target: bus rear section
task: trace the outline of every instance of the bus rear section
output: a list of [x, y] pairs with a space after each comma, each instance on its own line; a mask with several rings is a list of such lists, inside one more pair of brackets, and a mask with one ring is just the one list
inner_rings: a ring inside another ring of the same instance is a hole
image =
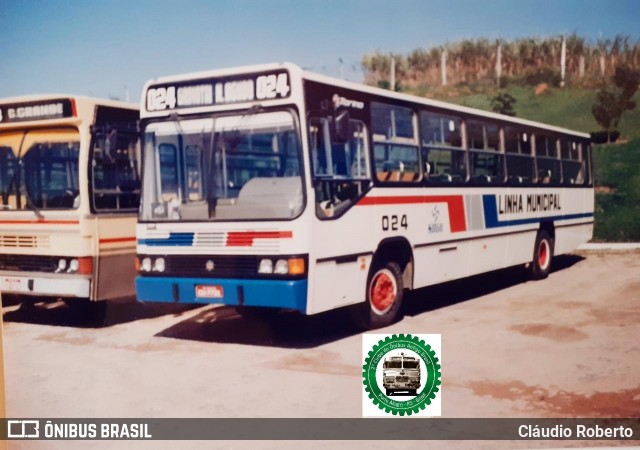
[[216, 72], [155, 81], [147, 85], [143, 98], [142, 128], [144, 163], [143, 199], [137, 231], [138, 271], [136, 289], [138, 300], [146, 302], [213, 303], [237, 306], [242, 313], [256, 311], [255, 307], [292, 309], [305, 312], [307, 307], [310, 229], [306, 201], [303, 156], [298, 109], [295, 103], [289, 72], [279, 67], [270, 69], [259, 68], [242, 73]]
[[[123, 103], [68, 96], [45, 95], [0, 100], [0, 289], [4, 295], [15, 295], [23, 299], [61, 298], [73, 305], [85, 305], [90, 301], [132, 297], [133, 293], [135, 211], [139, 202], [139, 188], [133, 185], [128, 190], [120, 181], [124, 166], [137, 159], [137, 109]], [[112, 207], [106, 215], [105, 201], [110, 195], [119, 204], [132, 206], [128, 214]], [[105, 146], [108, 141], [109, 155], [102, 161], [98, 156]], [[116, 128], [126, 127], [127, 132], [119, 134]], [[105, 282], [111, 279], [111, 288], [105, 288]]]

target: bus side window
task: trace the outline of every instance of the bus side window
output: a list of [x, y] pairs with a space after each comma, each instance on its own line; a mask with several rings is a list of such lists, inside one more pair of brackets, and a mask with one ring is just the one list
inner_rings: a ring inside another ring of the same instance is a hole
[[582, 157], [584, 162], [585, 172], [585, 184], [589, 185], [592, 184], [592, 174], [591, 151], [591, 145], [587, 142], [582, 142]]
[[561, 170], [560, 161], [557, 156], [557, 139], [552, 136], [548, 136], [541, 134], [535, 134], [536, 158], [538, 173], [538, 184], [556, 184], [561, 182]]
[[499, 128], [497, 124], [478, 120], [467, 120], [467, 137], [468, 141], [471, 179], [474, 182], [480, 184], [501, 184], [504, 180], [504, 154], [500, 152], [500, 145]]
[[434, 185], [465, 182], [467, 177], [466, 153], [462, 145], [461, 118], [455, 116], [426, 111], [421, 111], [420, 118], [422, 149], [422, 156], [425, 163], [425, 176], [430, 184]]
[[584, 161], [581, 156], [581, 144], [576, 141], [564, 138], [560, 140], [561, 144], [561, 151], [563, 180], [563, 184], [568, 186], [579, 185], [583, 185], [585, 182], [585, 166]]
[[128, 132], [120, 132], [114, 127], [95, 134], [93, 142], [92, 157], [93, 205], [96, 211], [137, 211], [140, 199], [140, 186], [138, 160], [138, 135]]
[[415, 183], [422, 180], [421, 158], [418, 144], [417, 115], [409, 108], [377, 102], [371, 102], [371, 118], [374, 146], [374, 151], [376, 178], [381, 182], [396, 182]]
[[510, 185], [516, 185], [531, 184], [535, 178], [535, 167], [531, 144], [530, 133], [511, 126], [504, 127], [505, 139], [505, 146], [507, 167], [508, 181]]

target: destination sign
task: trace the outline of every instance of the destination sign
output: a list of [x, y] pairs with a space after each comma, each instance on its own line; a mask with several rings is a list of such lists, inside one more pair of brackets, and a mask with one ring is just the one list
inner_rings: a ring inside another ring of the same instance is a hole
[[73, 117], [74, 113], [71, 99], [60, 99], [58, 100], [34, 101], [0, 105], [0, 124], [5, 123], [12, 123], [29, 121], [46, 120]]
[[155, 85], [147, 89], [146, 96], [146, 110], [150, 112], [245, 102], [286, 98], [290, 95], [291, 88], [288, 71], [281, 70], [266, 73], [246, 74], [231, 77], [211, 78]]

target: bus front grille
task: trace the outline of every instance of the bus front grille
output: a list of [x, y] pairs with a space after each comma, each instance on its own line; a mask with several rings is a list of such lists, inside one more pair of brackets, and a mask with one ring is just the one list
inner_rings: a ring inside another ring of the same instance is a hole
[[259, 257], [252, 255], [217, 255], [213, 256], [203, 255], [170, 255], [165, 257], [166, 264], [166, 268], [163, 274], [165, 275], [189, 277], [208, 277], [231, 278], [247, 278], [256, 276], [259, 261]]
[[15, 271], [40, 272], [53, 272], [56, 270], [59, 258], [54, 256], [26, 255], [14, 255], [0, 254], [0, 270]]

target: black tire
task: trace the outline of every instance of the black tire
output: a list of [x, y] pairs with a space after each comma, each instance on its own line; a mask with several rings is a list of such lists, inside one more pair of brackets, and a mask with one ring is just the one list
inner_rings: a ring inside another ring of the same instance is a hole
[[235, 309], [237, 313], [241, 316], [245, 318], [266, 319], [270, 319], [276, 316], [281, 310], [281, 308], [263, 307], [241, 306], [236, 306]]
[[413, 396], [417, 395], [417, 391], [416, 389], [412, 389], [411, 391], [410, 389], [410, 395], [414, 395]]
[[[358, 326], [367, 330], [389, 326], [395, 322], [400, 318], [401, 314], [404, 286], [403, 283], [402, 272], [398, 263], [391, 261], [375, 263], [371, 266], [367, 280], [366, 293], [366, 301], [353, 308], [354, 318]], [[388, 289], [393, 289], [393, 297], [384, 297], [381, 293]]]
[[4, 293], [6, 294], [2, 294], [2, 304], [4, 307], [17, 305], [23, 302], [23, 298], [18, 295], [14, 294], [8, 294]]
[[547, 278], [550, 272], [554, 251], [554, 241], [547, 231], [541, 228], [538, 232], [534, 246], [533, 257], [530, 267], [530, 277], [537, 280]]
[[392, 395], [392, 390], [388, 389], [386, 389], [386, 395], [388, 396]]

